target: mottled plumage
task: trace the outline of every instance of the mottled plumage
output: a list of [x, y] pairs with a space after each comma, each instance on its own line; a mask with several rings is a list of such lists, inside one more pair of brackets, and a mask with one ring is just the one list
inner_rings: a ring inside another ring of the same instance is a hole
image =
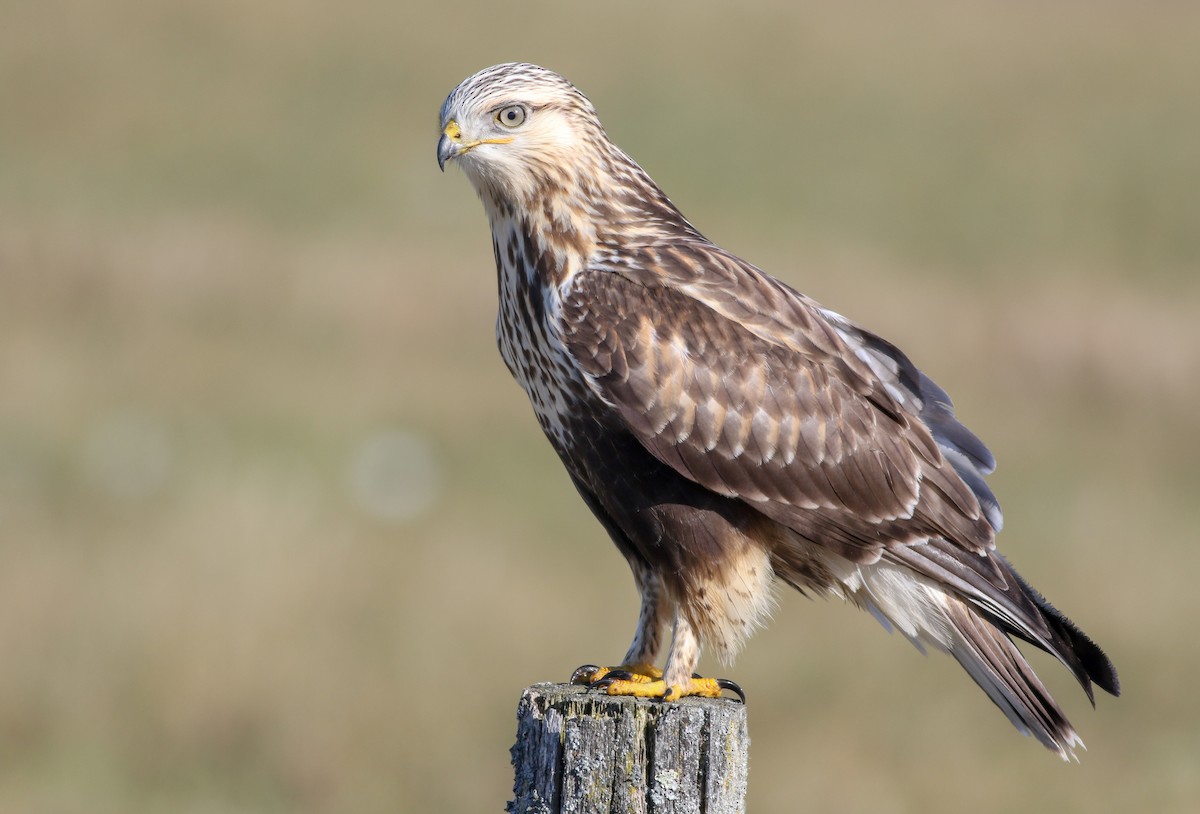
[[653, 665], [666, 623], [673, 625], [664, 678], [667, 690], [685, 686], [704, 643], [728, 661], [769, 611], [776, 579], [805, 591], [844, 596], [914, 641], [952, 654], [1016, 726], [1067, 758], [1080, 742], [1072, 727], [1008, 636], [1018, 637], [1057, 656], [1092, 696], [1092, 682], [1116, 695], [1117, 674], [1101, 650], [1021, 579], [993, 547], [1003, 518], [984, 477], [995, 467], [991, 452], [955, 418], [950, 399], [898, 349], [703, 238], [640, 167], [608, 139], [590, 102], [561, 76], [530, 64], [504, 64], [482, 71], [459, 84], [442, 107], [438, 160], [458, 163], [476, 188], [490, 221], [499, 280], [498, 343], [505, 363], [529, 396], [538, 419], [580, 493], [631, 565], [643, 602], [638, 627], [624, 665]]

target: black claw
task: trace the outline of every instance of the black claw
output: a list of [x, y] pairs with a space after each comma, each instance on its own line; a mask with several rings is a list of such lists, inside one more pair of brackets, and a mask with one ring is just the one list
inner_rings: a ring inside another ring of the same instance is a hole
[[716, 682], [721, 689], [730, 691], [736, 694], [743, 705], [746, 703], [746, 697], [744, 692], [738, 684], [731, 680], [718, 678]]
[[574, 671], [569, 682], [571, 684], [585, 684], [590, 683], [590, 677], [601, 668], [597, 665], [587, 665], [581, 666]]
[[611, 670], [602, 677], [592, 682], [587, 685], [589, 689], [602, 689], [607, 687], [618, 681], [626, 681], [631, 679], [632, 675], [629, 671], [621, 670]]

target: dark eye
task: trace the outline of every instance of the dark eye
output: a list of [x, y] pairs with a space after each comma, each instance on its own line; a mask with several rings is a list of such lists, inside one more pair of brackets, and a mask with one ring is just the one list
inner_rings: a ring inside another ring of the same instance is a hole
[[521, 125], [526, 119], [526, 112], [524, 108], [518, 105], [513, 105], [501, 109], [497, 114], [497, 120], [504, 126], [510, 128], [515, 128]]

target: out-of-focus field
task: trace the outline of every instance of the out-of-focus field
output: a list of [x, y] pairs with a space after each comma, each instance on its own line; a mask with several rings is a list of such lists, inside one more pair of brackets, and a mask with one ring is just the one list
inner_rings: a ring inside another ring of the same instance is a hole
[[989, 442], [1002, 464], [992, 481], [1007, 511], [1002, 549], [1040, 589], [1106, 647], [1122, 673], [1125, 698], [1100, 697], [1096, 713], [1057, 664], [1036, 661], [1091, 749], [1069, 766], [1012, 730], [950, 659], [922, 656], [854, 609], [791, 595], [733, 668], [704, 664], [743, 683], [751, 701], [751, 812], [1192, 811], [1200, 795], [1198, 512], [1200, 487], [1200, 6], [1184, 3], [782, 3], [538, 4], [245, 0], [51, 0], [0, 7], [0, 812], [498, 812], [508, 798], [515, 703], [522, 687], [625, 652], [637, 605], [626, 567], [574, 494], [493, 347], [494, 275], [485, 218], [465, 179], [434, 164], [437, 107], [458, 80], [484, 65], [519, 57], [560, 69], [591, 95], [611, 132], [710, 237], [897, 342], [955, 396], [961, 417]]

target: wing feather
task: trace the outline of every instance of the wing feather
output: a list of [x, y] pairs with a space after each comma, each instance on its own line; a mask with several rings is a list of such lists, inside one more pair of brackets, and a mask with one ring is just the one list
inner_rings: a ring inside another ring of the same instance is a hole
[[[644, 259], [671, 265], [640, 274], [629, 271], [638, 264], [624, 263], [621, 270], [584, 270], [574, 275], [564, 293], [560, 311], [563, 342], [601, 399], [612, 406], [639, 441], [660, 460], [692, 480], [720, 494], [743, 499], [768, 516], [815, 540], [830, 541], [854, 560], [871, 560], [885, 547], [942, 535], [977, 553], [991, 548], [994, 533], [974, 491], [942, 453], [940, 442], [923, 420], [919, 373], [902, 357], [885, 357], [895, 364], [895, 382], [884, 381], [843, 336], [849, 329], [832, 321], [810, 300], [714, 248], [708, 256], [717, 283], [699, 273], [705, 264], [678, 246]], [[970, 473], [985, 460], [965, 439], [953, 449]], [[929, 415], [952, 416], [947, 407], [930, 408]]]

